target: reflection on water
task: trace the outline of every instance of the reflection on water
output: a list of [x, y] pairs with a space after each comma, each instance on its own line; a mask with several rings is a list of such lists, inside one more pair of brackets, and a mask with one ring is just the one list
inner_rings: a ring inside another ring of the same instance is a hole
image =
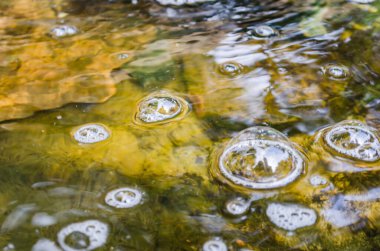
[[379, 2], [366, 0], [344, 1], [282, 1], [210, 0], [89, 0], [11, 0], [0, 2], [0, 249], [44, 251], [73, 250], [237, 250], [378, 250], [380, 246], [380, 183], [379, 179], [380, 161], [380, 52], [378, 42], [380, 35]]

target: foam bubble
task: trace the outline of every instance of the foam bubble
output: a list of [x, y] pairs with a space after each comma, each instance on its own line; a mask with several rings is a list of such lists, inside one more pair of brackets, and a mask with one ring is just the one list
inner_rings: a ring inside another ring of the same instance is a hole
[[143, 195], [142, 192], [136, 189], [125, 187], [126, 188], [121, 188], [113, 190], [108, 193], [107, 194], [105, 198], [105, 202], [109, 205], [116, 208], [131, 208], [136, 206], [141, 203]]
[[188, 5], [201, 4], [199, 3], [211, 2], [215, 0], [156, 0], [159, 4], [164, 5], [173, 5], [177, 6]]
[[44, 238], [37, 241], [32, 248], [32, 251], [63, 251], [58, 247], [57, 247], [55, 243], [53, 241]]
[[108, 130], [103, 125], [97, 124], [90, 124], [82, 126], [80, 128], [76, 130], [73, 136], [76, 141], [83, 144], [91, 144], [103, 141], [109, 138], [110, 134]]
[[78, 33], [79, 31], [75, 26], [69, 25], [61, 25], [56, 27], [55, 27], [52, 29], [51, 29], [50, 33], [53, 37], [58, 38], [70, 36], [72, 36]]
[[238, 197], [228, 201], [227, 202], [225, 205], [225, 212], [230, 215], [235, 216], [240, 216], [248, 212], [248, 211], [250, 207], [250, 201], [245, 200], [244, 198]]
[[323, 67], [322, 68], [322, 72], [329, 78], [333, 80], [345, 80], [349, 78], [350, 76], [350, 71], [346, 66], [339, 64], [328, 64]]
[[228, 251], [227, 245], [224, 242], [221, 238], [214, 238], [204, 243], [202, 250], [203, 251]]
[[350, 2], [358, 4], [369, 4], [375, 2], [375, 0], [350, 0]]
[[304, 168], [304, 163], [303, 156], [291, 143], [286, 137], [279, 132], [269, 127], [252, 127], [241, 132], [238, 136], [231, 140], [219, 158], [218, 170], [228, 181], [240, 186], [253, 189], [269, 189], [283, 187], [296, 180], [300, 175]]
[[317, 175], [312, 175], [314, 176], [310, 177], [309, 181], [311, 185], [315, 187], [319, 186], [323, 186], [327, 184], [328, 181], [324, 177]]
[[375, 162], [380, 160], [380, 142], [378, 137], [375, 133], [373, 129], [365, 125], [359, 121], [344, 121], [329, 128], [327, 128], [323, 138], [324, 143], [324, 147], [331, 152], [345, 158], [352, 159], [360, 161], [369, 162]]
[[307, 208], [303, 206], [295, 204], [288, 204], [272, 203], [267, 206], [266, 214], [271, 222], [277, 226], [281, 228], [289, 231], [293, 231], [297, 229], [305, 227], [314, 225], [317, 219], [317, 214], [313, 209]]
[[179, 97], [173, 96], [167, 93], [163, 92], [159, 92], [151, 95], [140, 102], [139, 105], [138, 111], [136, 115], [137, 122], [145, 124], [157, 124], [169, 122], [174, 120], [178, 120], [184, 117], [187, 112], [189, 107], [186, 101]]
[[83, 222], [75, 223], [71, 224], [60, 230], [57, 236], [58, 238], [58, 242], [62, 248], [66, 251], [72, 251], [93, 250], [102, 246], [106, 243], [108, 236], [108, 225], [104, 223], [97, 220], [88, 220]]
[[268, 38], [273, 37], [278, 35], [278, 31], [271, 27], [267, 25], [260, 25], [253, 27], [253, 28], [251, 32], [252, 35], [257, 38]]

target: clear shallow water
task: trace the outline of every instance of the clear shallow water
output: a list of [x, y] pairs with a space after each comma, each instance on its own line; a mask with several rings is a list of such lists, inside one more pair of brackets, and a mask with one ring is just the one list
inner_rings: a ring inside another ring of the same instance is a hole
[[0, 3], [0, 238], [0, 248], [6, 250], [233, 250], [380, 250], [379, 186], [380, 142], [379, 27], [379, 2], [360, 4], [353, 1], [209, 1], [194, 5], [192, 1], [48, 1], [13, 0]]

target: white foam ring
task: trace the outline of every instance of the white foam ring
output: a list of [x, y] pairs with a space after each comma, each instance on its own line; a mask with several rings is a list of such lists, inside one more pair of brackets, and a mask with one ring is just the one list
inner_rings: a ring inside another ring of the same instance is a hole
[[[104, 223], [97, 220], [89, 220], [81, 222], [74, 223], [67, 226], [60, 230], [57, 236], [59, 245], [66, 251], [82, 251], [93, 250], [102, 246], [106, 243], [108, 236], [109, 232], [108, 225]], [[88, 238], [87, 246], [83, 248], [79, 248], [73, 247], [66, 243], [66, 239], [71, 235], [77, 233], [82, 234]]]
[[380, 143], [376, 135], [369, 130], [368, 126], [362, 125], [363, 126], [338, 124], [329, 130], [325, 135], [324, 140], [329, 148], [335, 151], [344, 157], [349, 158], [353, 158], [360, 161], [370, 162], [374, 162], [380, 160]]
[[[225, 178], [237, 185], [253, 189], [271, 189], [285, 186], [296, 180], [301, 174], [303, 170], [304, 164], [303, 158], [300, 152], [286, 144], [280, 141], [264, 140], [246, 140], [233, 144], [224, 150], [219, 159], [219, 170]], [[233, 172], [228, 164], [233, 164], [234, 160], [230, 161], [228, 160], [231, 155], [233, 156], [239, 154], [246, 158], [250, 155], [254, 155], [255, 160], [253, 165], [247, 161], [248, 165], [244, 167], [244, 172], [249, 173], [253, 172], [259, 165], [264, 166], [264, 169], [270, 169], [266, 171], [272, 174], [272, 176], [261, 178], [257, 176], [249, 175], [250, 177], [244, 177]], [[290, 166], [287, 166], [289, 172], [284, 177], [276, 177], [276, 172], [281, 172], [281, 162], [285, 162], [290, 159]], [[248, 153], [253, 150], [254, 154]]]
[[303, 206], [295, 204], [270, 203], [267, 208], [266, 213], [270, 221], [277, 226], [285, 230], [292, 231], [305, 227], [315, 225], [317, 218], [317, 214], [313, 209], [307, 208]]
[[245, 200], [244, 198], [238, 197], [228, 201], [225, 206], [225, 209], [228, 214], [235, 216], [239, 216], [245, 214], [249, 209], [250, 205], [250, 201]]
[[90, 125], [85, 125], [79, 128], [74, 134], [74, 139], [78, 142], [84, 144], [91, 144], [100, 142], [105, 140], [109, 138], [110, 137], [110, 133], [108, 131], [104, 126], [96, 124], [88, 124]]
[[108, 193], [107, 194], [105, 198], [105, 202], [109, 205], [116, 208], [131, 208], [136, 206], [141, 203], [143, 195], [142, 192], [136, 189], [125, 187], [126, 188], [121, 188], [113, 190]]
[[205, 243], [204, 242], [203, 249], [201, 250], [206, 251], [228, 251], [227, 245], [225, 244], [223, 240], [219, 238], [215, 238], [215, 239], [210, 240]]

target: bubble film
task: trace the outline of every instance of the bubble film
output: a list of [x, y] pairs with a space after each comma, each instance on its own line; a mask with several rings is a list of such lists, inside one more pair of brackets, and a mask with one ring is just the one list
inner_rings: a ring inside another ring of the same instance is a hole
[[141, 101], [138, 106], [138, 111], [136, 115], [136, 121], [141, 124], [160, 124], [182, 119], [189, 109], [188, 103], [183, 99], [179, 97], [176, 97], [164, 92], [160, 92], [152, 95]]
[[271, 189], [285, 186], [296, 180], [302, 172], [305, 164], [302, 155], [286, 137], [279, 132], [269, 127], [252, 127], [241, 132], [237, 137], [230, 141], [219, 158], [219, 171], [222, 175], [229, 182], [242, 187], [254, 189]]
[[84, 144], [91, 144], [100, 142], [105, 140], [109, 138], [110, 134], [108, 130], [104, 126], [97, 124], [90, 124], [82, 126], [74, 132], [74, 139], [78, 142]]

